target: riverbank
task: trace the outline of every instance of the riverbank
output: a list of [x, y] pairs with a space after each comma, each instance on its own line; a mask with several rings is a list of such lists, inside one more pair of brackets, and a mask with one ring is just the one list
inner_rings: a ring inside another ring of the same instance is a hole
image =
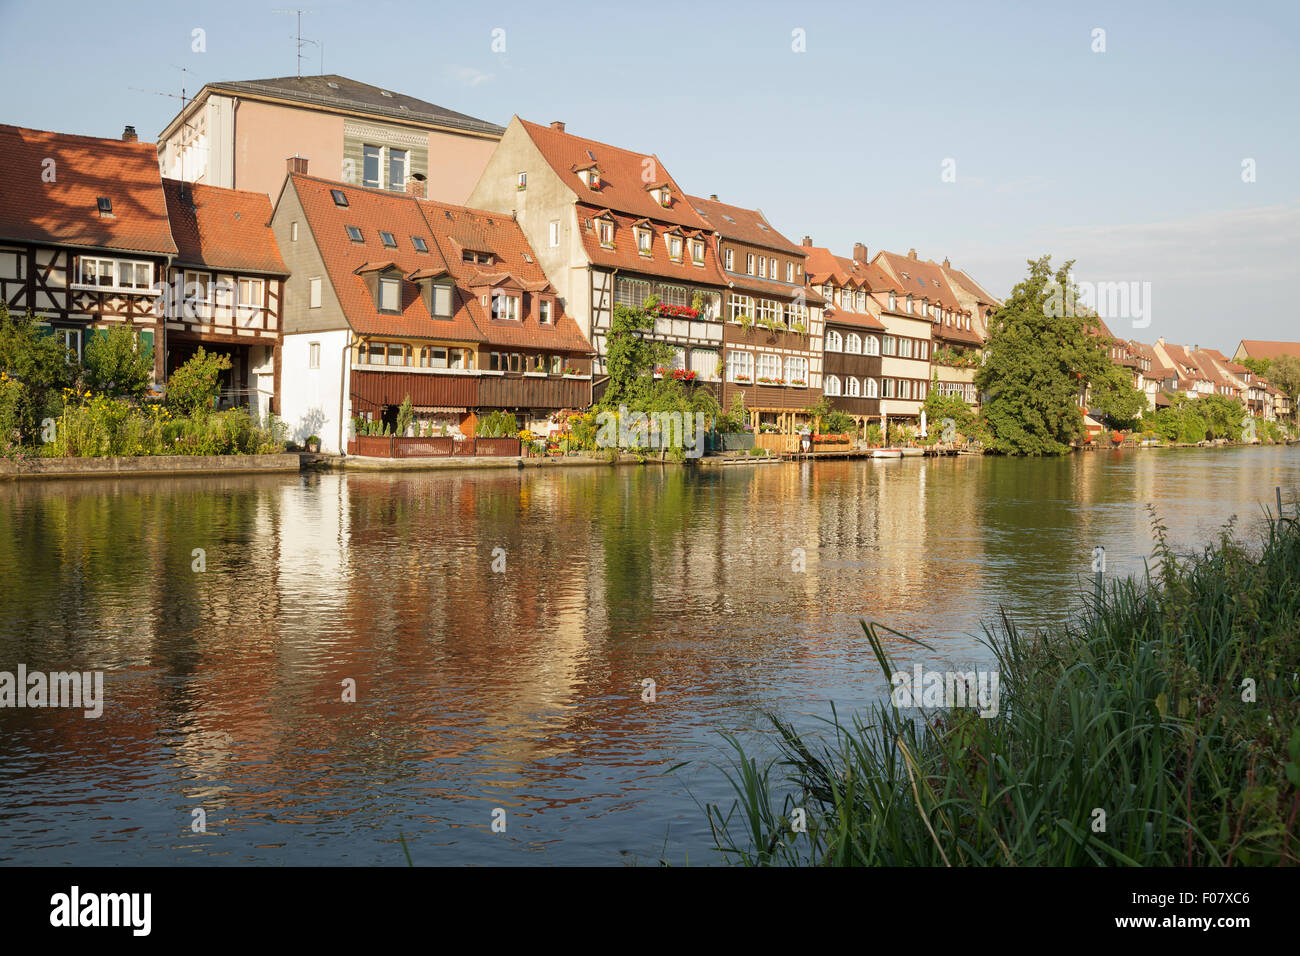
[[[762, 767], [731, 737], [737, 755], [730, 777], [737, 798], [729, 812], [707, 806], [716, 847], [733, 861], [753, 865], [1136, 865], [1147, 866], [1294, 865], [1300, 861], [1300, 682], [1300, 513], [1292, 503], [1280, 521], [1271, 516], [1258, 547], [1243, 547], [1225, 528], [1216, 544], [1185, 560], [1173, 555], [1160, 520], [1153, 518], [1155, 577], [1114, 582], [1072, 625], [1047, 633], [1023, 634], [1008, 615], [987, 637], [998, 682], [989, 717], [970, 707], [920, 709], [902, 693], [845, 724], [832, 719], [827, 740], [817, 740], [774, 715], [779, 755]], [[912, 668], [886, 654], [881, 627], [862, 623], [888, 687], [899, 687]], [[806, 813], [806, 832], [791, 832], [794, 808]], [[789, 767], [778, 781], [775, 767]]]
[[196, 456], [65, 457], [30, 457], [20, 461], [0, 460], [0, 480], [94, 478], [134, 475], [146, 476], [297, 472], [302, 468], [301, 454], [296, 453]]

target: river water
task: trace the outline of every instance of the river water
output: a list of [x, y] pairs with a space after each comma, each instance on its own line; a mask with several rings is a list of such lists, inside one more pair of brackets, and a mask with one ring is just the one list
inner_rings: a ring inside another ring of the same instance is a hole
[[1096, 451], [1058, 460], [955, 459], [745, 465], [710, 471], [663, 467], [70, 481], [0, 485], [0, 671], [103, 671], [105, 701], [98, 720], [71, 709], [0, 708], [0, 862], [28, 864], [404, 864], [407, 850], [416, 864], [717, 864], [701, 804], [730, 801], [724, 731], [764, 752], [764, 712], [775, 711], [809, 729], [835, 704], [842, 714], [883, 698], [886, 687], [858, 621], [873, 620], [930, 642], [934, 653], [894, 640], [899, 663], [977, 663], [988, 658], [977, 637], [1002, 606], [1027, 626], [1066, 619], [1091, 579], [1092, 548], [1105, 546], [1109, 574], [1141, 573], [1151, 549], [1150, 503], [1183, 551], [1204, 546], [1231, 515], [1250, 534], [1280, 485], [1291, 502], [1300, 488], [1300, 448]]

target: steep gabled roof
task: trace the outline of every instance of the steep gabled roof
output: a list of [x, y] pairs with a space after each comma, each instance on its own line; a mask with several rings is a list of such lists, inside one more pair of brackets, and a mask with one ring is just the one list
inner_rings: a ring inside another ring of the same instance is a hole
[[718, 233], [728, 239], [777, 251], [802, 259], [805, 255], [805, 249], [792, 242], [772, 227], [760, 209], [749, 209], [695, 196], [687, 196], [686, 200], [697, 213]]
[[1241, 345], [1249, 358], [1272, 360], [1287, 354], [1300, 359], [1300, 342], [1294, 342], [1259, 340], [1242, 340]]
[[210, 269], [287, 276], [289, 272], [282, 258], [270, 225], [271, 207], [268, 195], [189, 183], [164, 178], [163, 182], [172, 234], [178, 248], [176, 264]]
[[941, 265], [931, 260], [923, 261], [881, 250], [872, 261], [884, 267], [897, 281], [901, 287], [898, 291], [938, 303], [948, 310], [963, 313], [968, 310], [960, 304]]
[[975, 297], [978, 302], [994, 307], [1000, 306], [1000, 301], [977, 283], [966, 272], [950, 267], [943, 269], [950, 281], [959, 286], [969, 294]]
[[[636, 219], [628, 215], [578, 204], [576, 208], [579, 233], [588, 259], [595, 265], [702, 285], [725, 286], [727, 281], [721, 270], [711, 237], [678, 230], [683, 239], [683, 256], [677, 261], [670, 259], [665, 244], [664, 235], [675, 228], [672, 224], [650, 223], [652, 256], [646, 257], [639, 253], [633, 229]], [[612, 249], [601, 245], [596, 227], [586, 224], [603, 213], [614, 221], [615, 243]], [[693, 236], [705, 245], [703, 265], [696, 265], [690, 255], [689, 242]]]
[[[635, 152], [520, 119], [520, 124], [551, 168], [584, 205], [608, 208], [636, 219], [641, 217], [698, 229], [711, 229], [709, 225], [693, 208], [686, 195], [656, 155]], [[651, 180], [665, 184], [670, 188], [672, 200], [670, 207], [664, 207], [651, 196], [646, 186]], [[590, 167], [594, 163], [600, 172], [600, 189], [592, 190], [577, 175], [579, 170]]]
[[[0, 125], [0, 239], [66, 245], [113, 252], [167, 255], [177, 253], [169, 225], [167, 207], [158, 166], [157, 146], [149, 143], [134, 143]], [[111, 201], [112, 215], [101, 215], [97, 204], [101, 196]]]

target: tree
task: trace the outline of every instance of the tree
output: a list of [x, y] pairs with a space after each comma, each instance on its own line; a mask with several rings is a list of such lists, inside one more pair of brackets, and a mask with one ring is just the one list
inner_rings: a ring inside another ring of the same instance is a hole
[[976, 386], [988, 396], [983, 407], [988, 429], [987, 448], [1006, 454], [1064, 454], [1084, 428], [1077, 399], [1089, 374], [1100, 371], [1105, 348], [1089, 330], [1089, 323], [1073, 309], [1047, 309], [1048, 298], [1069, 287], [1069, 261], [1052, 276], [1049, 255], [1028, 262], [1029, 272], [990, 320], [990, 336], [985, 348], [985, 361], [976, 374]]
[[671, 347], [646, 337], [654, 330], [655, 320], [652, 311], [659, 299], [651, 295], [640, 309], [619, 305], [615, 305], [609, 332], [606, 339], [606, 363], [609, 379], [599, 406], [616, 410], [620, 404], [632, 409], [647, 410], [655, 385], [654, 372], [656, 368], [667, 365], [671, 361], [673, 354]]
[[1257, 376], [1267, 377], [1270, 361], [1263, 358], [1244, 358], [1238, 363], [1252, 371]]
[[85, 386], [92, 391], [112, 397], [123, 396], [139, 399], [148, 391], [153, 369], [153, 349], [143, 346], [134, 330], [124, 327], [117, 327], [92, 335], [85, 348], [84, 365]]
[[956, 432], [968, 439], [983, 439], [983, 431], [973, 410], [962, 398], [956, 395], [943, 395], [937, 390], [937, 375], [923, 405], [927, 419], [927, 429], [931, 435], [942, 438], [946, 421], [951, 420]]
[[[49, 327], [40, 323], [30, 311], [26, 315], [14, 316], [10, 314], [4, 302], [0, 300], [0, 371], [7, 379], [18, 382], [18, 390], [10, 386], [7, 402], [6, 429], [15, 429], [22, 444], [36, 444], [40, 438], [43, 418], [58, 418], [62, 405], [62, 390], [73, 382], [72, 356], [62, 341], [50, 333]], [[8, 441], [9, 435], [2, 435], [0, 439]]]
[[201, 345], [192, 357], [168, 377], [166, 401], [184, 415], [191, 417], [199, 417], [205, 415], [212, 409], [214, 400], [220, 391], [220, 373], [231, 369], [231, 361], [228, 355], [220, 353], [208, 353]]
[[1112, 429], [1133, 427], [1145, 409], [1146, 403], [1144, 394], [1133, 386], [1131, 376], [1127, 370], [1111, 361], [1108, 354], [1102, 354], [1103, 362], [1095, 365], [1089, 377], [1089, 408], [1101, 416], [1102, 423]]
[[1300, 400], [1300, 358], [1289, 355], [1282, 355], [1270, 362], [1267, 377], [1269, 382], [1277, 387], [1290, 397], [1293, 404]]

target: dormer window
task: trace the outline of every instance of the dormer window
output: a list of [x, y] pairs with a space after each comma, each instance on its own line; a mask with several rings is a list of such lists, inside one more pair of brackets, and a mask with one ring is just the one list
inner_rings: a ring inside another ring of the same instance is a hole
[[597, 190], [601, 187], [600, 172], [593, 166], [585, 169], [580, 170], [578, 174], [582, 182], [591, 189]]
[[391, 314], [398, 314], [401, 310], [401, 279], [381, 277], [378, 283], [379, 311]]
[[896, 294], [892, 290], [889, 294], [889, 308], [892, 312], [897, 310], [897, 303]]
[[479, 252], [472, 250], [462, 250], [462, 259], [464, 262], [484, 265], [491, 265], [493, 258], [490, 253]]
[[651, 231], [647, 228], [640, 228], [636, 230], [637, 245], [639, 253], [646, 256], [652, 255], [652, 243], [653, 237]]
[[914, 304], [913, 297], [909, 294], [906, 304], [906, 308], [908, 313], [914, 313]]
[[674, 235], [667, 235], [667, 242], [670, 259], [679, 260], [682, 258], [682, 237]]
[[660, 205], [666, 208], [670, 207], [672, 202], [670, 190], [665, 186], [653, 188], [651, 193], [655, 201]]
[[520, 316], [520, 300], [518, 296], [510, 294], [504, 291], [494, 291], [491, 297], [491, 317], [495, 320], [518, 321]]
[[551, 324], [553, 320], [552, 310], [553, 306], [551, 299], [543, 298], [539, 302], [539, 324]]
[[614, 246], [614, 226], [612, 222], [607, 220], [599, 220], [597, 226], [600, 243], [602, 247], [611, 248]]
[[701, 265], [704, 263], [705, 251], [705, 247], [703, 242], [699, 240], [692, 240], [691, 245], [692, 257], [694, 262]]

